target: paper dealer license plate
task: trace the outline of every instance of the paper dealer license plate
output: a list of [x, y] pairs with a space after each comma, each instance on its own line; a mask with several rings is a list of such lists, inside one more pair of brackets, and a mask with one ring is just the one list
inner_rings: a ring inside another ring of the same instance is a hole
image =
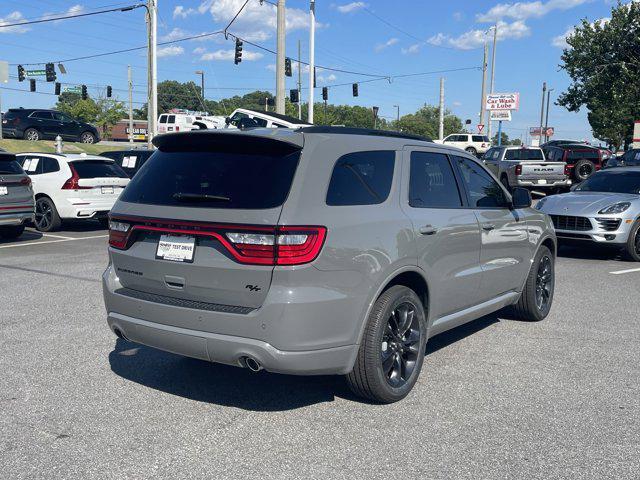
[[156, 258], [161, 259], [179, 262], [193, 262], [195, 247], [195, 238], [187, 236], [161, 235], [160, 238], [156, 254]]

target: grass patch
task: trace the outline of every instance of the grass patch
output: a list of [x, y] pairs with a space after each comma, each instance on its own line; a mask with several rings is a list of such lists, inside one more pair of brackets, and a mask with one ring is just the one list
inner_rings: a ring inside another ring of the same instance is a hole
[[[0, 148], [13, 153], [20, 153], [24, 152], [35, 153], [55, 153], [55, 142], [46, 140], [36, 141], [9, 139], [0, 140]], [[96, 155], [106, 151], [121, 150], [128, 147], [128, 144], [123, 144], [123, 146], [112, 146], [97, 144], [88, 144], [69, 142], [63, 142], [63, 149], [64, 153], [86, 153], [90, 155]]]

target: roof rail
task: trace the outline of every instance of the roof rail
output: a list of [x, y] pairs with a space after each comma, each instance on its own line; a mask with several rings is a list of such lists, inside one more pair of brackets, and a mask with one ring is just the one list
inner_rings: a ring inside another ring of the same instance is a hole
[[318, 133], [341, 134], [362, 135], [384, 137], [402, 138], [427, 142], [433, 142], [433, 140], [427, 137], [399, 132], [394, 131], [370, 129], [363, 128], [349, 127], [323, 126], [311, 126], [309, 127], [302, 127], [297, 131], [304, 133]]

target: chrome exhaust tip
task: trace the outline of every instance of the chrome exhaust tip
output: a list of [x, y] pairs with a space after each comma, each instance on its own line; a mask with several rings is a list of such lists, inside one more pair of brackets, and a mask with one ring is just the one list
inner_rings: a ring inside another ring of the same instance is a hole
[[258, 372], [262, 370], [263, 368], [261, 364], [256, 360], [251, 357], [245, 357], [244, 362], [247, 367], [247, 368], [253, 372]]

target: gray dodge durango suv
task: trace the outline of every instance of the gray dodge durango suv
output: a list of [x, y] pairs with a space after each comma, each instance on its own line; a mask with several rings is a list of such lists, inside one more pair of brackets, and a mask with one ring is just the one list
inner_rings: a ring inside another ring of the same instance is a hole
[[257, 370], [294, 374], [344, 374], [355, 394], [380, 402], [394, 402], [408, 395], [422, 368], [427, 338], [507, 306], [521, 319], [542, 320], [548, 313], [553, 300], [556, 239], [548, 216], [531, 208], [530, 192], [517, 187], [511, 196], [477, 159], [462, 150], [435, 144], [424, 138], [393, 133], [336, 127], [307, 127], [296, 130], [267, 129], [184, 132], [154, 138], [158, 151], [138, 172], [110, 212], [109, 264], [102, 279], [109, 326], [116, 335], [131, 341], [195, 358]]

